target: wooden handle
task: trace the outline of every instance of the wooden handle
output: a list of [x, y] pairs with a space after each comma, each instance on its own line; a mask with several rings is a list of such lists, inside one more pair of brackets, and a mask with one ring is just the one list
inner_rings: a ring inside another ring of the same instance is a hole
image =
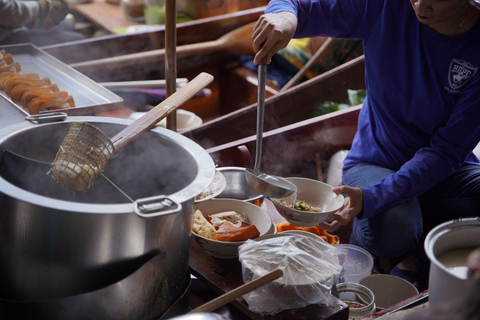
[[250, 292], [283, 276], [283, 270], [277, 269], [265, 275], [247, 283], [229, 292], [224, 294], [213, 300], [191, 311], [190, 313], [210, 312], [217, 309], [222, 306], [236, 299], [241, 296]]
[[213, 81], [213, 76], [207, 73], [201, 73], [191, 81], [163, 101], [154, 108], [135, 121], [111, 139], [117, 152], [127, 145], [142, 133], [151, 128], [159, 121], [166, 117], [171, 112], [191, 98]]
[[304, 75], [316, 61], [318, 58], [325, 50], [330, 44], [333, 40], [332, 38], [328, 38], [317, 51], [309, 60], [285, 86], [278, 92], [282, 92], [290, 88], [296, 84]]

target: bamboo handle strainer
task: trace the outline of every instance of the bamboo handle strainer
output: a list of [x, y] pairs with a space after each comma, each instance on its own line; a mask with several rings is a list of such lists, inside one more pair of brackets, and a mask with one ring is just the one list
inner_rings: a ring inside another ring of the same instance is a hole
[[110, 159], [120, 150], [173, 111], [213, 81], [213, 75], [202, 73], [195, 78], [154, 108], [110, 139], [107, 135], [98, 128], [86, 122], [76, 122], [72, 124], [58, 151], [55, 159], [51, 165], [50, 172], [54, 179], [64, 187], [76, 191], [85, 191], [89, 189], [95, 180], [103, 171]]

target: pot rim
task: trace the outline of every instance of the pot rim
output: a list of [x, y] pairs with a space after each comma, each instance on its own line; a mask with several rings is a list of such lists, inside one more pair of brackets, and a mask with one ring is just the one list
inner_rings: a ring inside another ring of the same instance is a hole
[[[190, 139], [180, 134], [164, 128], [159, 127], [155, 127], [149, 130], [173, 140], [191, 154], [199, 166], [199, 169], [196, 176], [189, 185], [173, 194], [167, 196], [175, 202], [180, 203], [187, 201], [191, 199], [193, 202], [194, 197], [202, 192], [213, 180], [215, 172], [215, 163], [206, 150]], [[72, 212], [100, 214], [124, 214], [134, 212], [134, 203], [112, 204], [95, 204], [83, 203], [61, 200], [39, 195], [22, 189], [8, 182], [0, 176], [0, 192], [17, 199], [29, 203], [52, 209]], [[87, 122], [94, 123], [104, 123], [129, 125], [133, 120], [106, 117], [82, 116], [72, 116], [59, 123]], [[14, 124], [0, 130], [0, 143], [2, 143], [12, 135], [22, 131], [27, 130], [35, 126], [44, 126], [55, 125], [60, 122], [39, 124], [35, 124], [25, 121], [25, 122]]]
[[475, 217], [473, 218], [461, 218], [453, 220], [448, 221], [441, 224], [432, 229], [427, 235], [424, 242], [424, 249], [427, 255], [431, 262], [437, 266], [437, 267], [458, 279], [465, 280], [460, 278], [456, 275], [450, 272], [436, 257], [433, 251], [433, 248], [436, 240], [455, 229], [465, 228], [472, 227], [480, 227], [480, 217]]

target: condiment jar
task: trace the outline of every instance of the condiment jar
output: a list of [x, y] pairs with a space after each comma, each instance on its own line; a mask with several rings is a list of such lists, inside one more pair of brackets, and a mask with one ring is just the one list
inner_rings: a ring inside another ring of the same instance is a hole
[[124, 14], [125, 15], [127, 19], [138, 22], [143, 22], [144, 20], [144, 5], [143, 0], [122, 0], [121, 4]]
[[362, 318], [375, 312], [376, 310], [375, 298], [373, 292], [367, 287], [357, 283], [349, 282], [343, 282], [335, 285], [332, 289], [332, 294], [346, 303], [349, 307], [349, 320], [357, 320]]

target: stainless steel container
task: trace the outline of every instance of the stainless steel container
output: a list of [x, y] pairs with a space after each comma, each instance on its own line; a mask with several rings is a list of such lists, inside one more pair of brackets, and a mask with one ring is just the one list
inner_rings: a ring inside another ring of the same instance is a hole
[[[86, 193], [75, 193], [56, 184], [47, 173], [60, 144], [73, 121], [84, 121], [93, 123], [111, 137], [132, 121], [111, 118], [91, 117], [72, 117], [63, 122], [37, 125], [25, 122], [0, 130], [0, 298], [15, 301], [34, 301], [67, 297], [94, 291], [120, 281], [144, 264], [147, 258], [160, 254], [165, 257], [164, 269], [165, 281], [145, 291], [145, 300], [154, 296], [169, 301], [175, 301], [185, 290], [185, 280], [188, 276], [188, 258], [194, 197], [207, 187], [214, 177], [215, 169], [213, 161], [206, 151], [192, 141], [172, 131], [160, 128], [146, 132], [119, 153], [108, 165], [104, 173], [117, 187], [101, 176]], [[112, 304], [127, 302], [114, 299], [122, 299], [123, 295], [109, 295]], [[163, 303], [166, 309], [169, 303]]]
[[473, 281], [470, 279], [460, 277], [450, 270], [438, 260], [439, 255], [454, 249], [474, 247], [480, 247], [480, 218], [465, 218], [449, 221], [439, 225], [430, 231], [427, 236], [424, 244], [427, 255], [431, 261], [428, 287], [429, 291], [429, 301], [431, 305], [438, 306], [463, 296], [472, 289]]

